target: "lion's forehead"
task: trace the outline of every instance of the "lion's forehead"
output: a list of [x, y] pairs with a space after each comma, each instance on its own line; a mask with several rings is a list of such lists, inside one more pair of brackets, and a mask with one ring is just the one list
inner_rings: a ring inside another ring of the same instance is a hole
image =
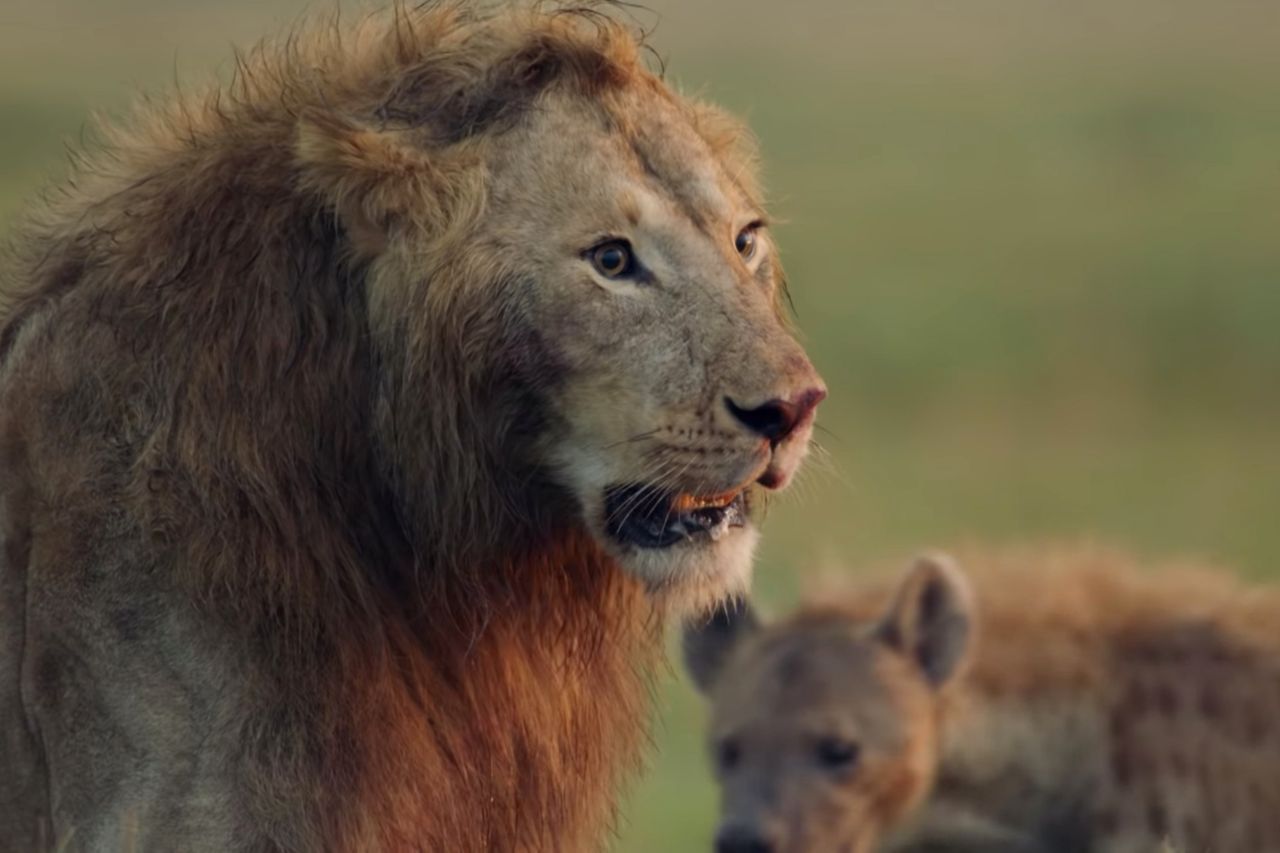
[[525, 197], [531, 202], [558, 210], [570, 222], [581, 217], [614, 219], [618, 225], [677, 221], [681, 227], [724, 228], [752, 204], [733, 181], [731, 172], [699, 135], [677, 102], [644, 89], [593, 102], [571, 94], [549, 98], [543, 109], [533, 112], [523, 133], [512, 135], [500, 148], [492, 167], [502, 183], [499, 194]]
[[639, 165], [646, 184], [651, 190], [674, 202], [681, 212], [695, 223], [703, 226], [732, 219], [736, 208], [745, 206], [746, 200], [738, 196], [724, 166], [683, 115], [673, 107], [659, 108], [631, 127], [626, 139], [633, 159]]

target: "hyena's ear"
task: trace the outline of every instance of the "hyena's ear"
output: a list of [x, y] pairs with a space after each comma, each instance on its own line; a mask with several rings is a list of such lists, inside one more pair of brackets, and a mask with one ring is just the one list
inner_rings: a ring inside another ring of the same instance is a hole
[[935, 687], [940, 687], [959, 674], [971, 653], [974, 613], [972, 591], [964, 573], [951, 558], [943, 554], [932, 553], [917, 557], [899, 588], [892, 604], [878, 629], [881, 639], [917, 664], [926, 680]]
[[295, 150], [302, 188], [317, 195], [337, 215], [357, 252], [374, 256], [383, 249], [394, 229], [417, 225], [427, 233], [439, 236], [464, 219], [468, 210], [483, 203], [482, 175], [475, 156], [463, 145], [428, 151], [410, 129], [372, 127], [336, 112], [314, 109], [304, 112], [298, 120]]
[[682, 641], [684, 663], [696, 687], [705, 694], [712, 687], [736, 644], [759, 628], [759, 622], [748, 600], [744, 598], [733, 598], [720, 607], [709, 617], [698, 617], [685, 625]]

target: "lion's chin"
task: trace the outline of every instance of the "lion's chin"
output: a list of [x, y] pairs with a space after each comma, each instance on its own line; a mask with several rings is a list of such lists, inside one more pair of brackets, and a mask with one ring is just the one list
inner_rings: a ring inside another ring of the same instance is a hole
[[708, 610], [729, 596], [744, 594], [749, 586], [758, 531], [744, 516], [742, 523], [727, 528], [716, 536], [689, 536], [662, 548], [646, 548], [620, 543], [611, 537], [607, 547], [615, 556], [622, 568], [644, 584], [654, 600], [660, 607], [680, 613]]

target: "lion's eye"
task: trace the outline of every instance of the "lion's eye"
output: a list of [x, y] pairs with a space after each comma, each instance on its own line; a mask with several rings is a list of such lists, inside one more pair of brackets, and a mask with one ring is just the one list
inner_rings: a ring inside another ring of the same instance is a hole
[[587, 252], [587, 256], [594, 267], [602, 276], [612, 279], [623, 278], [631, 275], [635, 272], [636, 264], [630, 244], [623, 240], [613, 240], [600, 244]]
[[755, 254], [757, 250], [759, 223], [752, 223], [739, 232], [735, 240], [735, 248], [744, 260], [750, 260]]
[[820, 738], [817, 742], [815, 748], [815, 757], [818, 763], [825, 769], [833, 771], [843, 771], [852, 768], [858, 761], [860, 749], [857, 743], [837, 736]]

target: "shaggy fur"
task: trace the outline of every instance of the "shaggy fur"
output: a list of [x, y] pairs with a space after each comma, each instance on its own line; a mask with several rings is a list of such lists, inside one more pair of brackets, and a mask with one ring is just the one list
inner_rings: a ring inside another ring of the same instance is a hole
[[[541, 242], [525, 232], [528, 176], [565, 166], [521, 139], [577, 139], [582, 127], [635, 140], [662, 127], [665, 143], [633, 141], [636, 152], [671, 156], [625, 167], [677, 195], [701, 186], [705, 195], [660, 207], [721, 229], [706, 200], [743, 211], [758, 204], [745, 134], [715, 109], [675, 98], [640, 62], [638, 40], [595, 11], [468, 11], [463, 4], [441, 3], [290, 37], [240, 59], [234, 81], [205, 95], [148, 108], [77, 163], [73, 178], [31, 216], [8, 272], [0, 354], [0, 847], [111, 849], [127, 838], [144, 849], [561, 850], [592, 848], [609, 822], [617, 783], [636, 763], [665, 599], [646, 595], [654, 567], [604, 544], [557, 465], [584, 433], [575, 418], [597, 386], [625, 394], [626, 376], [583, 386], [602, 350], [571, 351], [622, 298], [588, 281], [558, 304], [543, 303], [567, 275], [528, 271]], [[694, 371], [709, 400], [751, 384], [731, 365], [752, 364], [763, 397], [817, 380], [776, 314], [781, 272], [769, 255], [718, 283], [733, 308], [687, 306], [708, 323], [705, 344], [677, 320], [652, 323], [655, 355], [634, 358], [605, 327], [619, 355], [676, 389], [662, 369]], [[673, 557], [659, 588], [691, 576], [689, 595], [710, 601], [743, 578], [752, 539], [744, 532], [728, 545]], [[757, 476], [758, 444], [726, 475], [707, 469], [693, 486]], [[592, 201], [579, 195], [565, 204], [534, 218], [553, 225]], [[678, 180], [675, 163], [697, 163], [712, 183]], [[795, 463], [807, 433], [773, 451]], [[503, 164], [518, 161], [533, 171], [501, 183]], [[717, 259], [738, 261], [727, 225]], [[710, 276], [687, 272], [691, 300]], [[643, 448], [589, 434], [599, 447]]]
[[[781, 853], [825, 850], [998, 850], [1013, 853], [1141, 853], [1163, 849], [1250, 853], [1280, 846], [1280, 744], [1270, 729], [1280, 708], [1280, 596], [1274, 590], [1241, 586], [1226, 573], [1188, 564], [1162, 566], [1145, 573], [1123, 554], [1092, 548], [962, 552], [973, 573], [977, 640], [940, 630], [948, 588], [963, 614], [969, 581], [940, 559], [924, 560], [897, 594], [901, 582], [860, 584], [855, 590], [827, 590], [793, 616], [764, 630], [740, 632], [731, 653], [724, 650], [727, 625], [717, 627], [719, 666], [703, 677], [714, 699], [713, 742], [739, 738], [738, 770], [721, 772], [727, 817], [774, 836], [772, 849]], [[859, 763], [841, 778], [805, 769], [803, 744], [784, 739], [804, 723], [861, 743]], [[904, 596], [921, 609], [908, 619], [964, 663], [941, 681], [920, 664], [932, 657], [908, 653], [885, 627], [901, 617]], [[779, 798], [744, 801], [742, 791], [766, 779]], [[796, 762], [763, 770], [762, 763], [781, 752]], [[695, 646], [708, 638], [703, 631], [690, 636]]]

